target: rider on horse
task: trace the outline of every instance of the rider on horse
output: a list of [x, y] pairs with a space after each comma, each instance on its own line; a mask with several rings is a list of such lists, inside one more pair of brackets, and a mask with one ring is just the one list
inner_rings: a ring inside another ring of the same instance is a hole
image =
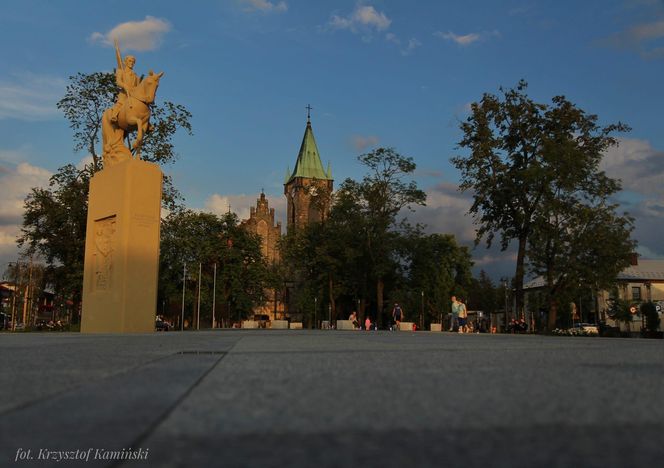
[[116, 74], [116, 84], [121, 88], [116, 102], [112, 108], [110, 120], [114, 123], [117, 123], [118, 115], [127, 99], [136, 86], [140, 83], [140, 79], [133, 70], [136, 61], [135, 57], [131, 55], [127, 55], [123, 62], [117, 41], [116, 39], [115, 44], [117, 65]]

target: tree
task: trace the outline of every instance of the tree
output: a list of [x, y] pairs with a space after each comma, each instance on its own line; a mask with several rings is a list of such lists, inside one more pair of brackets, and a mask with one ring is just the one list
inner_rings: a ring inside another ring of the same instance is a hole
[[652, 302], [646, 302], [641, 304], [640, 309], [641, 314], [645, 319], [646, 323], [644, 328], [648, 331], [653, 332], [657, 332], [659, 328], [660, 321], [659, 315], [657, 311], [656, 305]]
[[47, 266], [46, 272], [47, 282], [53, 285], [58, 294], [72, 299], [76, 311], [80, 303], [83, 279], [83, 270], [87, 216], [87, 208], [90, 172], [86, 170], [79, 170], [71, 164], [62, 167], [50, 180], [48, 188], [34, 188], [26, 198], [21, 235], [18, 240], [18, 245], [25, 249], [25, 254], [29, 256], [35, 255], [43, 258]]
[[471, 269], [472, 265], [471, 256], [467, 247], [458, 245], [453, 235], [445, 234], [435, 234], [425, 235], [419, 230], [414, 230], [410, 235], [404, 237], [402, 259], [399, 263], [403, 266], [404, 290], [402, 294], [411, 300], [402, 302], [408, 302], [407, 309], [414, 312], [410, 317], [419, 316], [419, 308], [424, 308], [424, 324], [439, 321], [443, 313], [449, 312], [451, 296], [459, 293], [471, 285]]
[[378, 325], [382, 325], [385, 281], [388, 274], [395, 266], [396, 243], [398, 238], [397, 229], [406, 227], [406, 221], [397, 218], [402, 209], [425, 204], [426, 194], [418, 188], [415, 182], [407, 179], [417, 166], [411, 157], [402, 156], [392, 148], [379, 148], [371, 152], [361, 155], [357, 159], [370, 170], [360, 184], [350, 180], [345, 181], [340, 189], [355, 197], [364, 221], [357, 232], [362, 238], [369, 262], [367, 266], [375, 285], [377, 316]]
[[[96, 149], [99, 142], [102, 112], [112, 105], [118, 90], [112, 73], [100, 73], [84, 74], [80, 73], [71, 77], [65, 96], [57, 104], [69, 121], [73, 132], [75, 151], [87, 150], [94, 161], [80, 169], [71, 164], [63, 166], [51, 177], [48, 188], [33, 188], [26, 198], [22, 230], [18, 242], [27, 255], [39, 254], [46, 260], [48, 280], [54, 284], [58, 291], [71, 297], [77, 308], [81, 297], [89, 186], [90, 177], [104, 166]], [[182, 106], [166, 102], [153, 107], [152, 119], [154, 130], [145, 137], [142, 152], [143, 159], [162, 164], [173, 162], [177, 157], [171, 140], [178, 129], [183, 129], [191, 135], [190, 113]], [[164, 181], [163, 201], [166, 207], [175, 210], [179, 196], [167, 176]]]
[[501, 87], [502, 97], [486, 93], [479, 102], [471, 103], [471, 115], [461, 125], [463, 136], [458, 147], [470, 150], [470, 155], [452, 157], [452, 162], [461, 173], [460, 191], [473, 191], [473, 203], [469, 211], [474, 217], [477, 228], [476, 245], [484, 238], [489, 248], [495, 236], [500, 234], [501, 249], [506, 250], [512, 241], [517, 241], [517, 255], [515, 276], [517, 312], [523, 309], [523, 288], [528, 242], [538, 215], [548, 211], [547, 202], [556, 198], [552, 194], [555, 182], [571, 192], [575, 190], [593, 194], [602, 183], [609, 181], [597, 168], [605, 149], [618, 144], [612, 133], [629, 131], [629, 127], [620, 123], [600, 127], [596, 115], [587, 114], [562, 96], [553, 97], [551, 104], [537, 103], [526, 95], [527, 83], [521, 80], [514, 89], [505, 90]]
[[580, 288], [598, 290], [607, 289], [614, 285], [618, 273], [628, 266], [635, 244], [630, 237], [633, 226], [631, 217], [616, 215], [614, 205], [608, 205], [603, 202], [593, 205], [578, 203], [561, 203], [547, 203], [551, 211], [542, 215], [535, 224], [530, 238], [529, 259], [533, 272], [545, 278], [549, 311], [547, 328], [551, 330], [556, 328], [557, 312], [563, 295], [566, 291]]
[[337, 317], [337, 305], [340, 300], [354, 309], [358, 307], [359, 319], [363, 321], [367, 306], [371, 303], [371, 294], [375, 299], [377, 319], [381, 324], [386, 283], [391, 282], [393, 293], [399, 280], [399, 265], [403, 261], [405, 234], [411, 228], [404, 219], [398, 219], [402, 209], [418, 204], [424, 204], [425, 195], [414, 182], [407, 179], [416, 167], [412, 159], [399, 154], [391, 148], [380, 148], [357, 158], [370, 170], [360, 182], [347, 178], [334, 195], [329, 217], [324, 222], [310, 225], [286, 236], [282, 244], [283, 260], [291, 267], [290, 277], [295, 279], [297, 285], [292, 290], [302, 312], [312, 309], [315, 298], [329, 301], [333, 318]]
[[503, 307], [501, 304], [502, 298], [493, 282], [485, 270], [481, 270], [478, 278], [473, 278], [472, 284], [468, 296], [468, 308], [482, 311], [488, 315], [496, 312]]
[[[228, 213], [220, 217], [210, 213], [201, 213], [190, 210], [179, 210], [171, 213], [163, 222], [161, 234], [160, 270], [159, 293], [160, 299], [166, 303], [176, 305], [177, 314], [170, 314], [179, 316], [179, 307], [182, 291], [183, 269], [185, 264], [193, 282], [197, 282], [199, 265], [201, 264], [202, 279], [201, 284], [201, 323], [211, 323], [212, 295], [216, 288], [215, 301], [222, 313], [218, 313], [216, 317], [223, 317], [229, 321], [248, 316], [255, 306], [262, 304], [265, 299], [265, 290], [268, 285], [268, 267], [261, 253], [261, 239], [240, 226], [236, 214]], [[191, 317], [190, 323], [195, 324], [196, 296], [189, 293], [188, 300], [186, 317]], [[217, 267], [217, 286], [213, 287], [215, 263]]]

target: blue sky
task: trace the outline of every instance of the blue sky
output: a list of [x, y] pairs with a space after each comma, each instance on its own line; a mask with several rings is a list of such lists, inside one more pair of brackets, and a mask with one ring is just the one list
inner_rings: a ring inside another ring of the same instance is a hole
[[[469, 246], [473, 236], [471, 220], [464, 215], [470, 200], [456, 191], [458, 173], [449, 165], [469, 103], [524, 78], [530, 83], [529, 95], [544, 102], [561, 93], [605, 123], [624, 121], [634, 128], [607, 157], [603, 168], [624, 182], [623, 204], [637, 219], [636, 237], [644, 257], [664, 256], [659, 234], [664, 226], [664, 89], [664, 0], [508, 1], [362, 1], [234, 0], [188, 3], [168, 1], [52, 2], [44, 1], [4, 2], [0, 7], [0, 194], [5, 201], [0, 209], [0, 268], [16, 254], [13, 243], [20, 222], [23, 198], [31, 186], [43, 184], [60, 165], [85, 159], [85, 153], [74, 153], [70, 130], [54, 105], [62, 95], [69, 75], [112, 70], [116, 63], [109, 41], [118, 36], [124, 51], [137, 56], [136, 72], [165, 71], [157, 97], [185, 105], [193, 114], [194, 137], [181, 134], [175, 139], [180, 160], [166, 168], [192, 208], [226, 211], [228, 203], [243, 218], [263, 187], [280, 217], [286, 208], [281, 188], [286, 168], [294, 164], [306, 120], [305, 106], [311, 103], [313, 127], [324, 164], [331, 162], [336, 182], [363, 174], [355, 156], [376, 146], [392, 146], [418, 163], [417, 181], [429, 194], [428, 206], [413, 216], [434, 231], [454, 233]], [[478, 266], [495, 274], [513, 274], [511, 255], [478, 248], [473, 252]]]

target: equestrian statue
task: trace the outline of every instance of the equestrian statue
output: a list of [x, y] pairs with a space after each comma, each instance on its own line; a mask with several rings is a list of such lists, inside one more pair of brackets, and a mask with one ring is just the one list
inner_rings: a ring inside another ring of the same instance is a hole
[[[123, 61], [117, 41], [115, 41], [115, 47], [117, 64], [116, 75], [116, 82], [120, 90], [115, 104], [104, 112], [102, 118], [102, 129], [103, 159], [105, 167], [133, 158], [140, 158], [140, 151], [144, 136], [151, 128], [149, 121], [150, 115], [150, 105], [154, 102], [160, 79], [163, 75], [163, 72], [156, 74], [151, 70], [141, 81], [133, 70], [136, 60], [134, 56], [128, 54]], [[127, 134], [136, 130], [136, 138], [130, 149], [124, 142]]]

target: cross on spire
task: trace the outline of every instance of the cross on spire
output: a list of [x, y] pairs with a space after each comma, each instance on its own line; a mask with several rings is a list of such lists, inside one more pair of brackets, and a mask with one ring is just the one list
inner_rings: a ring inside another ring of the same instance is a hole
[[310, 112], [312, 108], [309, 104], [305, 107], [307, 110], [307, 121], [310, 122]]

